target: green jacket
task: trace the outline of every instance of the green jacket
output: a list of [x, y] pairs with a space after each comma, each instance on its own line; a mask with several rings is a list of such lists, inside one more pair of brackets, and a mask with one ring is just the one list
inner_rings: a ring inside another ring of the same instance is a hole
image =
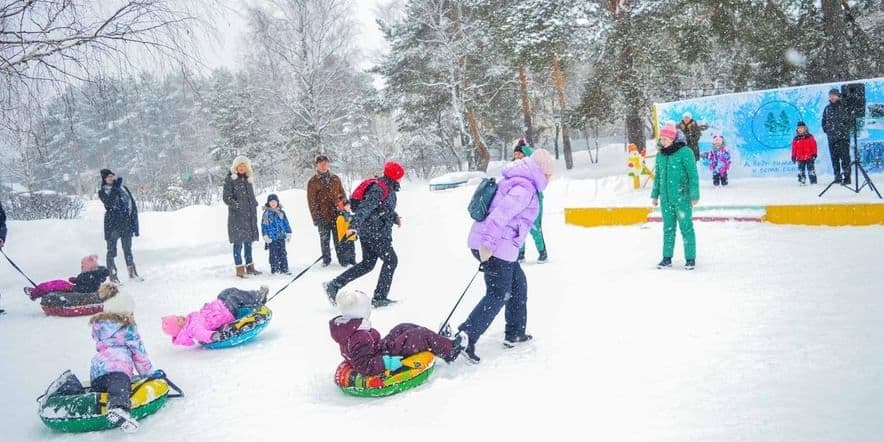
[[690, 205], [692, 200], [699, 200], [699, 180], [696, 163], [693, 152], [682, 142], [675, 142], [671, 149], [663, 149], [656, 155], [655, 178], [651, 198], [662, 200], [663, 204]]

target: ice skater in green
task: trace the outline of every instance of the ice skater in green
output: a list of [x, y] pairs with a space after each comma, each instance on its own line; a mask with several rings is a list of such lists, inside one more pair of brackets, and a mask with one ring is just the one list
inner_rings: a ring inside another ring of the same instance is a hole
[[654, 206], [660, 205], [663, 222], [663, 258], [657, 267], [662, 268], [671, 267], [676, 235], [676, 225], [679, 226], [684, 244], [685, 268], [692, 271], [695, 267], [696, 253], [696, 242], [692, 219], [692, 208], [699, 201], [699, 181], [696, 163], [693, 152], [679, 136], [675, 125], [667, 125], [660, 130], [661, 147], [656, 157], [656, 167], [654, 184], [651, 197]]

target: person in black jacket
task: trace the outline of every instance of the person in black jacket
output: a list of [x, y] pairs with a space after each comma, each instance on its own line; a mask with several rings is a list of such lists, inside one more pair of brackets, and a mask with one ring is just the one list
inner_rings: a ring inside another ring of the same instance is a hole
[[6, 217], [5, 211], [2, 206], [2, 203], [0, 203], [0, 249], [2, 249], [5, 244], [7, 234]]
[[392, 225], [401, 225], [401, 219], [396, 211], [397, 199], [396, 193], [399, 189], [399, 182], [406, 173], [400, 163], [390, 161], [385, 164], [383, 176], [369, 181], [369, 185], [364, 190], [361, 200], [356, 200], [359, 187], [354, 193], [354, 199], [351, 204], [355, 203], [355, 213], [346, 237], [359, 233], [362, 251], [362, 261], [349, 269], [331, 281], [324, 284], [325, 291], [330, 300], [334, 304], [339, 290], [354, 280], [372, 271], [379, 258], [384, 262], [374, 294], [372, 304], [375, 308], [386, 306], [397, 301], [388, 299], [393, 276], [399, 260], [392, 245]]
[[834, 181], [847, 185], [851, 183], [850, 168], [849, 136], [852, 128], [853, 121], [847, 109], [841, 99], [841, 95], [838, 89], [833, 88], [829, 92], [829, 103], [824, 110], [822, 120], [822, 129], [826, 133], [833, 169]]
[[110, 169], [102, 169], [100, 173], [102, 180], [102, 184], [98, 194], [106, 210], [104, 221], [104, 231], [107, 244], [107, 260], [106, 265], [110, 273], [110, 281], [119, 283], [118, 273], [114, 261], [117, 254], [117, 240], [121, 242], [130, 280], [143, 281], [137, 272], [132, 251], [132, 236], [139, 237], [138, 211], [136, 201], [128, 188], [123, 185], [123, 177], [117, 177]]

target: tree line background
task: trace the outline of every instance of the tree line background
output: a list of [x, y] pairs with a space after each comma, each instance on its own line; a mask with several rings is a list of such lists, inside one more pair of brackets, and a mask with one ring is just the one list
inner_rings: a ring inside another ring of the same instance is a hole
[[650, 103], [724, 93], [880, 76], [884, 55], [884, 0], [389, 0], [377, 6], [377, 22], [389, 48], [368, 71], [362, 70], [354, 5], [352, 0], [265, 0], [249, 8], [239, 69], [205, 69], [196, 42], [214, 35], [213, 1], [183, 2], [168, 0], [7, 0], [0, 8], [0, 170], [1, 194], [24, 217], [62, 216], [79, 210], [55, 209], [96, 191], [98, 170], [107, 166], [123, 176], [149, 209], [170, 210], [215, 199], [231, 159], [240, 153], [253, 159], [261, 189], [302, 187], [312, 172], [312, 160], [318, 152], [330, 155], [337, 173], [352, 180], [377, 173], [384, 160], [395, 159], [405, 164], [412, 176], [423, 178], [454, 170], [485, 170], [491, 160], [504, 159], [517, 138], [554, 150], [572, 169], [577, 141], [600, 135], [617, 135], [639, 145], [650, 136]]

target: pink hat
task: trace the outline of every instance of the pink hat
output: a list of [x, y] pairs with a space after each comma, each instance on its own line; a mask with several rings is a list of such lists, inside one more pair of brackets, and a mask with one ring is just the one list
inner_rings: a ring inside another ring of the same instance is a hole
[[677, 130], [675, 126], [671, 124], [668, 124], [659, 130], [660, 137], [671, 139], [675, 140], [677, 136]]
[[98, 256], [94, 254], [85, 256], [81, 260], [81, 272], [87, 272], [92, 271], [98, 268]]
[[532, 153], [531, 158], [541, 169], [545, 175], [553, 175], [555, 168], [555, 164], [553, 158], [547, 150], [543, 149], [537, 149]]
[[176, 337], [180, 332], [182, 328], [179, 324], [178, 316], [172, 315], [162, 317], [162, 328], [163, 332], [172, 337]]

